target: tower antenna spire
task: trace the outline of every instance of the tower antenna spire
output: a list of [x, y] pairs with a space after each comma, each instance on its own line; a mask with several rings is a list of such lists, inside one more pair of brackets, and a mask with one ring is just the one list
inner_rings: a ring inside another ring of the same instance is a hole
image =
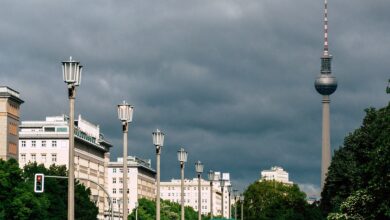
[[328, 1], [326, 0], [324, 0], [324, 48], [323, 55], [325, 56], [329, 56], [328, 39]]

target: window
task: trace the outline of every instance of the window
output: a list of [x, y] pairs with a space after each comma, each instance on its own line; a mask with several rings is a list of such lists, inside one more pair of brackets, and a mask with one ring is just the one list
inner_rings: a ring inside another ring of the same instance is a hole
[[36, 162], [36, 154], [34, 153], [32, 154], [31, 155], [31, 160], [34, 162]]
[[117, 202], [116, 198], [113, 198], [113, 204], [116, 204], [116, 200]]
[[116, 173], [116, 168], [114, 168], [112, 169], [113, 173]]
[[113, 181], [111, 182], [116, 183], [116, 178], [113, 178]]
[[123, 189], [121, 188], [119, 188], [119, 193], [122, 194], [123, 193]]
[[118, 169], [120, 170], [120, 173], [123, 173], [123, 168]]
[[46, 153], [42, 153], [41, 156], [41, 162], [45, 163], [46, 161]]
[[21, 141], [21, 145], [22, 147], [26, 147], [26, 141]]
[[41, 143], [42, 147], [46, 147], [46, 141], [43, 140]]
[[57, 141], [52, 141], [52, 147], [56, 147], [57, 145]]
[[55, 132], [55, 127], [44, 127], [44, 131], [47, 132]]
[[58, 154], [54, 153], [52, 155], [51, 153], [52, 161], [53, 162], [57, 162], [57, 155]]
[[116, 194], [116, 188], [113, 188], [113, 194]]
[[31, 142], [33, 144], [30, 146], [35, 147], [36, 147], [36, 141], [35, 140]]
[[119, 178], [119, 183], [123, 183], [123, 178]]
[[21, 154], [21, 160], [22, 162], [26, 162], [26, 154], [22, 153], [24, 154]]

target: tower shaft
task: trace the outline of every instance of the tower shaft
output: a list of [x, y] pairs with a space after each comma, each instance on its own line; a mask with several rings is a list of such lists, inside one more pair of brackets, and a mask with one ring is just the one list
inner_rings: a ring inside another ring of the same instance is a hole
[[324, 95], [322, 101], [322, 154], [321, 175], [321, 188], [323, 188], [327, 174], [331, 159], [330, 140], [330, 100], [329, 95]]

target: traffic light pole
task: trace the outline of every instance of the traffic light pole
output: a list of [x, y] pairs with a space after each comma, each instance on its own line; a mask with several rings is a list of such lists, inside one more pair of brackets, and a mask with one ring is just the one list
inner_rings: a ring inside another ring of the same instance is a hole
[[[111, 208], [111, 219], [113, 220], [114, 218], [113, 211], [113, 207], [112, 200], [109, 194], [104, 187], [99, 184], [96, 182], [92, 180], [84, 178], [74, 178], [77, 179], [82, 180], [89, 181], [95, 184], [103, 190], [106, 194], [108, 198], [109, 203]], [[51, 178], [64, 179], [68, 179], [68, 177], [66, 176], [55, 176], [45, 175], [45, 178]]]

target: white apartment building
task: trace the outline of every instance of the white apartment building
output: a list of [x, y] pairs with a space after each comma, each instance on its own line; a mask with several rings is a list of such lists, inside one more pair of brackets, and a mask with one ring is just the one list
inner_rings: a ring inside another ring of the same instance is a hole
[[[212, 190], [210, 186], [210, 181], [201, 179], [201, 205], [200, 210], [203, 215], [208, 215], [211, 209], [210, 198], [210, 189], [213, 196], [213, 215], [216, 216], [221, 215], [222, 209], [221, 205], [222, 195], [224, 198], [224, 212], [223, 216], [227, 218], [229, 215], [229, 195], [228, 191], [227, 186], [231, 185], [229, 173], [222, 173], [223, 177], [226, 181], [225, 186], [222, 194], [219, 180], [220, 178], [221, 172], [215, 172], [215, 178], [213, 182]], [[181, 203], [181, 179], [173, 179], [168, 182], [160, 182], [160, 195], [161, 199], [168, 200], [172, 202]], [[190, 206], [196, 211], [198, 211], [198, 178], [192, 179], [184, 179], [184, 201], [185, 206]], [[232, 203], [234, 201], [232, 197], [231, 199]]]
[[[128, 156], [127, 160], [128, 168], [128, 209], [130, 214], [134, 208], [139, 198], [146, 198], [150, 200], [155, 200], [156, 196], [156, 172], [151, 166], [151, 160], [149, 159], [147, 160], [132, 156]], [[114, 218], [118, 219], [122, 217], [121, 213], [123, 205], [122, 201], [123, 189], [123, 157], [118, 157], [116, 162], [109, 162], [108, 167], [108, 177], [107, 190], [112, 200], [114, 209]]]
[[[77, 120], [75, 120], [75, 177], [91, 180], [90, 181], [80, 180], [83, 184], [91, 189], [92, 198], [96, 201], [99, 211], [98, 219], [104, 219], [104, 212], [109, 209], [106, 195], [102, 189], [92, 182], [93, 181], [104, 187], [107, 185], [107, 168], [109, 160], [109, 151], [112, 146], [104, 137], [100, 132], [99, 125], [95, 125], [85, 120], [79, 115]], [[22, 121], [19, 133], [19, 163], [20, 167], [24, 167], [28, 162], [36, 162], [39, 164], [44, 164], [46, 168], [53, 164], [58, 165], [65, 165], [68, 169], [69, 145], [69, 118], [63, 114], [62, 116], [46, 117], [46, 121]]]
[[283, 168], [277, 166], [273, 166], [270, 170], [265, 170], [261, 171], [261, 177], [259, 181], [264, 180], [270, 181], [274, 180], [278, 182], [281, 182], [287, 184], [293, 184], [293, 182], [289, 181], [289, 176], [288, 172], [284, 171]]

